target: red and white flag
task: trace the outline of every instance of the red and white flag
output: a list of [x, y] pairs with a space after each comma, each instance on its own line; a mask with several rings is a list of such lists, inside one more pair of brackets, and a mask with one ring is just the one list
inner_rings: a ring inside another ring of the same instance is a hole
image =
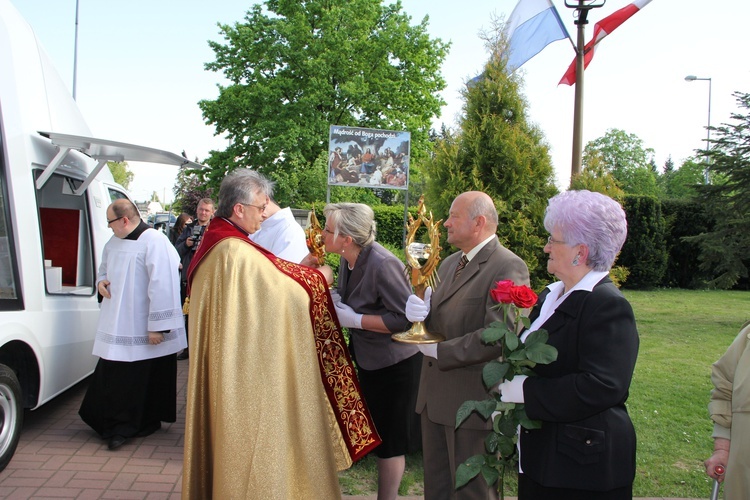
[[[593, 59], [595, 46], [603, 39], [628, 19], [650, 2], [652, 0], [635, 0], [630, 4], [622, 8], [605, 18], [595, 24], [593, 38], [585, 45], [584, 52], [584, 69], [588, 67], [589, 63]], [[576, 60], [575, 58], [558, 84], [562, 84], [573, 85], [576, 81]]]

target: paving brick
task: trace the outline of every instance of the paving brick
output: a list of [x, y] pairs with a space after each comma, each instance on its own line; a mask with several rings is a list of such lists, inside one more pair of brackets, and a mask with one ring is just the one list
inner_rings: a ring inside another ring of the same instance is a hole
[[127, 463], [129, 459], [125, 457], [113, 457], [108, 459], [100, 471], [115, 472], [120, 472]]
[[139, 474], [137, 481], [141, 482], [145, 482], [168, 483], [174, 485], [178, 479], [177, 475], [159, 474]]
[[36, 488], [15, 488], [13, 492], [8, 495], [4, 500], [27, 500], [32, 497], [37, 490]]
[[111, 482], [118, 474], [114, 472], [105, 472], [99, 471], [95, 472], [87, 471], [83, 471], [81, 472], [76, 472], [74, 476], [74, 480], [81, 480], [104, 481]]
[[33, 478], [47, 480], [52, 477], [56, 472], [52, 470], [47, 470], [21, 469], [13, 472], [12, 476], [19, 478]]
[[129, 490], [131, 486], [136, 479], [138, 474], [120, 472], [112, 482], [110, 486], [110, 490]]
[[119, 490], [110, 488], [100, 497], [103, 499], [111, 499], [134, 500], [138, 500], [145, 499], [147, 495], [145, 492], [139, 491], [132, 491], [128, 489]]
[[37, 490], [34, 494], [34, 498], [76, 498], [81, 494], [81, 489], [69, 488], [41, 488]]
[[169, 493], [174, 489], [174, 483], [158, 483], [154, 482], [142, 481], [137, 480], [131, 487], [132, 492], [133, 491], [156, 492]]
[[63, 487], [73, 478], [76, 473], [73, 471], [66, 470], [62, 471], [56, 471], [52, 477], [43, 485], [49, 487]]

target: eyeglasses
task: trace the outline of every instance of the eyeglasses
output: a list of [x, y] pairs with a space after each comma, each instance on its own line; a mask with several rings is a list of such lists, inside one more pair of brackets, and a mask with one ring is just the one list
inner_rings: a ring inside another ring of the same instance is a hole
[[126, 216], [122, 216], [109, 220], [107, 220], [107, 224], [110, 225], [114, 222], [115, 222], [124, 218]]
[[259, 210], [261, 213], [264, 212], [267, 207], [267, 204], [259, 205], [255, 205], [247, 203], [240, 203], [244, 206], [248, 206], [253, 207]]
[[547, 244], [551, 245], [556, 244], [566, 244], [566, 242], [561, 240], [556, 240], [551, 237], [553, 236], [549, 236], [547, 240]]

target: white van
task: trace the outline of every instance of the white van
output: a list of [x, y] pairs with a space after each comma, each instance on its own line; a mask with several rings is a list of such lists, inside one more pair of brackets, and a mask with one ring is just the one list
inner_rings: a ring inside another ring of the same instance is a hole
[[158, 150], [93, 138], [75, 103], [29, 26], [8, 0], [0, 0], [0, 471], [10, 462], [19, 438], [25, 409], [35, 409], [91, 374], [97, 361], [92, 352], [99, 310], [95, 287], [95, 278], [104, 245], [113, 234], [107, 227], [106, 208], [116, 198], [130, 198], [125, 189], [115, 183], [106, 165], [106, 161], [140, 161], [202, 167], [178, 155]]

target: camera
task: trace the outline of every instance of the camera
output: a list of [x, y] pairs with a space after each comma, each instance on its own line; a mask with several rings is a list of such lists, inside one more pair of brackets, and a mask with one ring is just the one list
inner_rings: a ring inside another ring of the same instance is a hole
[[194, 251], [196, 249], [199, 242], [201, 238], [206, 226], [196, 225], [192, 228], [191, 238], [194, 243], [193, 248]]

